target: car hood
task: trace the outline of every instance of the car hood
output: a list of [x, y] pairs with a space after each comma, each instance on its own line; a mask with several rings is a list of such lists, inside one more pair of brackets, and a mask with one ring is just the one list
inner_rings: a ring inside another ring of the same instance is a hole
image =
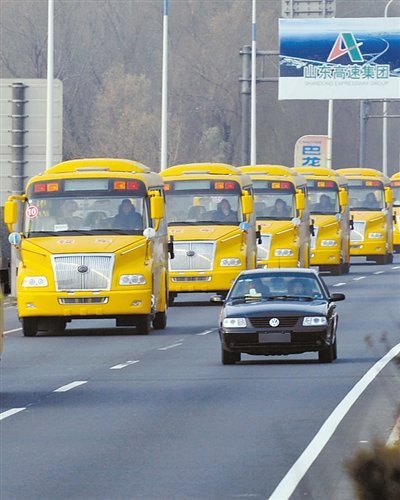
[[275, 315], [325, 315], [327, 310], [328, 302], [325, 300], [314, 300], [309, 302], [282, 300], [272, 300], [274, 301], [254, 302], [242, 303], [238, 304], [226, 303], [224, 309], [224, 317], [237, 317], [244, 316], [248, 317]]

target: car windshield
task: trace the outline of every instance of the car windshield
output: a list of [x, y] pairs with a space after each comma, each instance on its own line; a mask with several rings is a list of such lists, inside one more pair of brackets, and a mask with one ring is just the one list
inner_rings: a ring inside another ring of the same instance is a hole
[[231, 300], [241, 300], [245, 301], [254, 300], [274, 300], [278, 299], [287, 300], [291, 299], [296, 300], [324, 299], [326, 296], [317, 278], [309, 275], [303, 276], [293, 273], [288, 274], [275, 275], [246, 275], [239, 277], [233, 286], [228, 298]]

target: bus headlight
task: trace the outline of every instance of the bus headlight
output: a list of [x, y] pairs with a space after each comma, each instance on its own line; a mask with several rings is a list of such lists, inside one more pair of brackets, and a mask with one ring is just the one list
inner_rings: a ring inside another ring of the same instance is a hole
[[330, 247], [337, 246], [337, 241], [333, 240], [322, 240], [321, 242], [321, 246], [326, 247]]
[[241, 266], [241, 260], [237, 258], [224, 258], [220, 260], [220, 266], [223, 267], [234, 267]]
[[27, 287], [25, 288], [32, 287], [46, 287], [48, 286], [48, 282], [46, 277], [44, 276], [32, 276], [28, 277], [25, 277], [22, 282], [22, 287]]
[[278, 248], [277, 250], [276, 248], [274, 255], [278, 257], [287, 256], [293, 256], [294, 254], [292, 250], [287, 248]]
[[371, 239], [383, 239], [383, 234], [379, 232], [372, 232], [374, 233], [369, 233], [368, 238]]
[[246, 319], [241, 317], [237, 317], [239, 318], [224, 318], [222, 324], [223, 328], [244, 328], [247, 326]]
[[145, 277], [141, 274], [127, 274], [125, 275], [121, 275], [119, 281], [119, 285], [123, 286], [126, 285], [141, 285], [146, 284], [146, 282]]
[[327, 324], [327, 318], [323, 316], [315, 316], [311, 317], [304, 317], [303, 320], [303, 326], [326, 326]]

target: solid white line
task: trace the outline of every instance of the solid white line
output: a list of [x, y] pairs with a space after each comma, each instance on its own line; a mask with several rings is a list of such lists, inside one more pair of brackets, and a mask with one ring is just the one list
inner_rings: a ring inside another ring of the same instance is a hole
[[384, 273], [386, 271], [377, 271], [372, 273], [375, 275], [379, 275]]
[[196, 334], [196, 335], [201, 336], [206, 335], [213, 332], [213, 330], [208, 330], [201, 332]]
[[112, 367], [109, 368], [115, 370], [124, 368], [133, 364], [139, 363], [139, 360], [134, 360], [136, 361], [128, 361], [124, 363], [119, 364]]
[[369, 385], [389, 362], [400, 353], [400, 343], [395, 346], [382, 358], [376, 363], [372, 367], [350, 391], [335, 409], [324, 423], [318, 432], [304, 451], [287, 473], [269, 498], [269, 500], [278, 500], [289, 499], [294, 491], [335, 431], [352, 406]]
[[183, 342], [181, 342], [179, 343], [174, 344], [161, 348], [157, 349], [161, 351], [166, 351], [166, 350], [174, 348], [183, 344]]
[[331, 285], [336, 287], [346, 285], [346, 282], [341, 282], [343, 283], [338, 283]]
[[20, 331], [22, 330], [21, 326], [20, 328], [12, 329], [13, 330], [8, 330], [3, 332], [4, 335], [15, 332]]
[[366, 278], [366, 276], [361, 276], [359, 277], [353, 278], [354, 282], [355, 281], [361, 280]]
[[388, 446], [396, 446], [400, 447], [400, 417], [399, 417], [390, 435], [386, 444]]
[[6, 418], [22, 411], [26, 409], [25, 407], [21, 408], [14, 408], [1, 413], [0, 414], [0, 420], [2, 420]]
[[63, 386], [53, 391], [54, 392], [65, 392], [70, 390], [74, 388], [87, 383], [87, 381], [76, 381], [69, 384]]

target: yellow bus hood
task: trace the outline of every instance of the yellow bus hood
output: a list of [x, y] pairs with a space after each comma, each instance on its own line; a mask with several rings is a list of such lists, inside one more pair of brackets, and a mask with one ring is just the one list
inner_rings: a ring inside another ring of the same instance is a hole
[[203, 240], [210, 241], [219, 240], [225, 237], [230, 237], [241, 234], [242, 230], [238, 227], [226, 226], [221, 226], [217, 225], [213, 226], [205, 226], [170, 226], [168, 230], [169, 235], [174, 237], [174, 240]]
[[291, 221], [283, 220], [285, 221], [277, 220], [266, 220], [264, 221], [257, 221], [257, 227], [261, 225], [261, 233], [263, 234], [270, 233], [277, 234], [292, 230], [294, 230], [295, 227]]

